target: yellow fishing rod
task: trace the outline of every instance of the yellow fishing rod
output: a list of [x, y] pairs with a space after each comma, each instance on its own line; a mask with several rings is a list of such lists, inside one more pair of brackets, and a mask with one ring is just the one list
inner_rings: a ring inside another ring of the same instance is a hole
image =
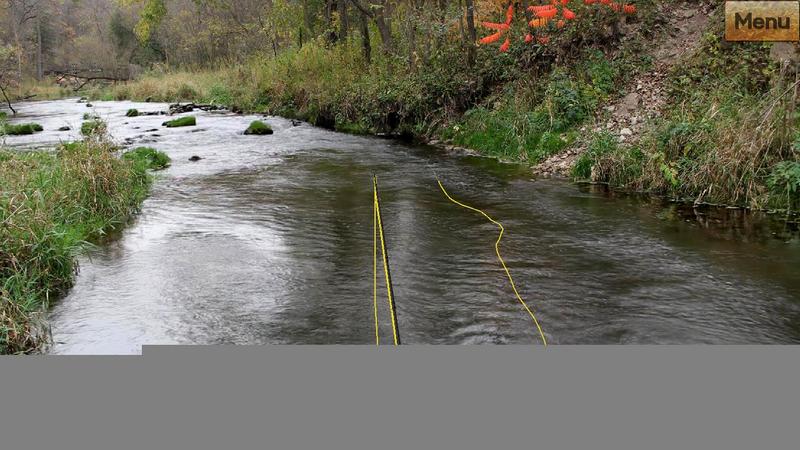
[[380, 198], [378, 189], [377, 176], [373, 174], [373, 285], [373, 299], [376, 341], [376, 345], [380, 344], [378, 325], [377, 284], [377, 248], [378, 236], [380, 239], [380, 243], [389, 308], [391, 317], [394, 345], [400, 345], [401, 341], [397, 319], [395, 303], [395, 298], [393, 290], [389, 265], [389, 258], [388, 251], [385, 239], [380, 204]]

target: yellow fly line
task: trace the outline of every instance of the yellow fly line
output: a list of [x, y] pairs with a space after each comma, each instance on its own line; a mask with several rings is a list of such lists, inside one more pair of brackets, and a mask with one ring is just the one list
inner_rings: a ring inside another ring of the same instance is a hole
[[391, 278], [389, 273], [388, 258], [381, 216], [377, 182], [377, 176], [373, 176], [373, 224], [373, 301], [375, 321], [376, 345], [380, 344], [378, 326], [377, 291], [377, 241], [380, 236], [381, 249], [387, 294], [393, 333], [394, 345], [399, 345], [400, 341], [397, 324], [396, 315], [396, 310], [392, 291]]
[[374, 318], [376, 345], [380, 345], [378, 311], [377, 288], [377, 218], [376, 197], [376, 193], [374, 190], [373, 197], [373, 296]]
[[495, 243], [495, 248], [497, 256], [507, 276], [513, 290], [517, 298], [527, 312], [530, 316], [538, 331], [545, 347], [547, 346], [547, 341], [542, 329], [537, 319], [532, 311], [521, 297], [518, 291], [508, 268], [500, 253], [499, 246], [504, 233], [504, 228], [502, 224], [491, 217], [483, 211], [468, 205], [462, 203], [452, 198], [446, 190], [440, 180], [437, 179], [439, 186], [444, 194], [449, 200], [458, 205], [465, 208], [479, 213], [499, 227], [500, 231], [499, 235]]

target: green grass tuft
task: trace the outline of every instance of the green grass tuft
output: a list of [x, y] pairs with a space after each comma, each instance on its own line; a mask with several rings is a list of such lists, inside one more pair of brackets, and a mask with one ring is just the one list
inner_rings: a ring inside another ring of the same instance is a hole
[[138, 164], [141, 164], [149, 170], [161, 170], [170, 166], [171, 160], [167, 154], [149, 147], [139, 147], [125, 153], [123, 156], [124, 159], [134, 161]]
[[29, 123], [25, 124], [0, 124], [0, 134], [11, 135], [30, 135], [39, 132], [43, 131], [43, 127], [41, 125], [34, 123]]
[[618, 147], [618, 142], [615, 136], [607, 132], [600, 132], [593, 136], [586, 151], [580, 155], [572, 169], [572, 174], [575, 179], [580, 180], [592, 180], [592, 169], [602, 157], [609, 154], [617, 151]]
[[94, 119], [82, 123], [81, 128], [81, 134], [84, 136], [90, 136], [99, 134], [103, 134], [107, 131], [107, 126], [105, 122], [98, 119]]
[[773, 196], [772, 201], [772, 206], [779, 209], [783, 209], [789, 211], [796, 211], [800, 210], [800, 160], [796, 161], [784, 161], [775, 165], [771, 171], [767, 184]]

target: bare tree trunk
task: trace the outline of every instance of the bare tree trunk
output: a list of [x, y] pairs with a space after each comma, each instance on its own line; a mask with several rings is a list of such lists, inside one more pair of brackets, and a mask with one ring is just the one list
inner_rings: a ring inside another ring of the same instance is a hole
[[37, 75], [37, 80], [41, 80], [43, 77], [43, 58], [42, 39], [41, 20], [40, 17], [37, 21]]
[[389, 7], [387, 0], [380, 0], [380, 7], [375, 8], [375, 12], [361, 4], [359, 0], [350, 0], [350, 3], [354, 5], [360, 12], [373, 20], [377, 26], [381, 39], [384, 53], [389, 54], [393, 53], [393, 49], [394, 49], [390, 23], [386, 9]]
[[22, 48], [21, 46], [18, 27], [15, 26], [13, 32], [14, 30], [14, 37], [16, 50], [17, 64], [17, 79], [20, 80], [22, 79]]
[[347, 6], [348, 0], [338, 0], [339, 17], [340, 23], [339, 39], [342, 41], [346, 41], [348, 36], [349, 24], [348, 11]]
[[314, 14], [313, 9], [309, 5], [309, 0], [303, 0], [304, 20], [305, 26], [310, 36], [314, 36]]
[[[438, 0], [438, 20], [444, 27], [446, 18], [447, 11], [449, 4], [449, 0]], [[441, 50], [443, 46], [445, 40], [445, 36], [440, 34], [436, 40], [436, 46], [437, 50]]]
[[360, 23], [362, 38], [362, 46], [364, 57], [368, 65], [371, 64], [371, 46], [369, 30], [368, 19], [366, 15], [360, 13]]
[[476, 45], [477, 35], [474, 18], [474, 0], [465, 0], [466, 8], [466, 15], [467, 31], [469, 42], [467, 42], [467, 58], [469, 67], [474, 67], [476, 56]]
[[381, 37], [384, 50], [385, 53], [389, 54], [393, 53], [394, 48], [393, 39], [390, 26], [385, 15], [384, 7], [378, 10], [375, 16], [375, 22], [378, 28]]

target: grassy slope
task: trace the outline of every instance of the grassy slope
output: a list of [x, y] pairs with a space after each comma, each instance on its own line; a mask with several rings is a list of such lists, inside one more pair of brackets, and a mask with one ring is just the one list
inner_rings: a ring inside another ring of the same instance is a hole
[[623, 145], [603, 134], [596, 136], [587, 153], [576, 163], [575, 174], [578, 178], [590, 178], [634, 190], [651, 192], [682, 199], [714, 203], [796, 211], [800, 206], [800, 143], [798, 133], [798, 117], [795, 111], [795, 69], [783, 70], [769, 57], [771, 44], [749, 43], [725, 43], [722, 38], [722, 18], [719, 11], [711, 22], [718, 24], [706, 34], [698, 52], [674, 70], [667, 85], [669, 101], [662, 119], [651, 124], [640, 141], [632, 145]]
[[81, 142], [62, 146], [56, 153], [44, 152], [27, 153], [0, 151], [0, 246], [4, 250], [0, 255], [0, 354], [33, 351], [43, 343], [40, 315], [50, 302], [71, 285], [76, 267], [74, 257], [86, 243], [125, 223], [147, 194], [151, 180], [147, 172], [150, 160], [143, 158], [117, 158], [110, 143], [102, 137], [92, 136]]

